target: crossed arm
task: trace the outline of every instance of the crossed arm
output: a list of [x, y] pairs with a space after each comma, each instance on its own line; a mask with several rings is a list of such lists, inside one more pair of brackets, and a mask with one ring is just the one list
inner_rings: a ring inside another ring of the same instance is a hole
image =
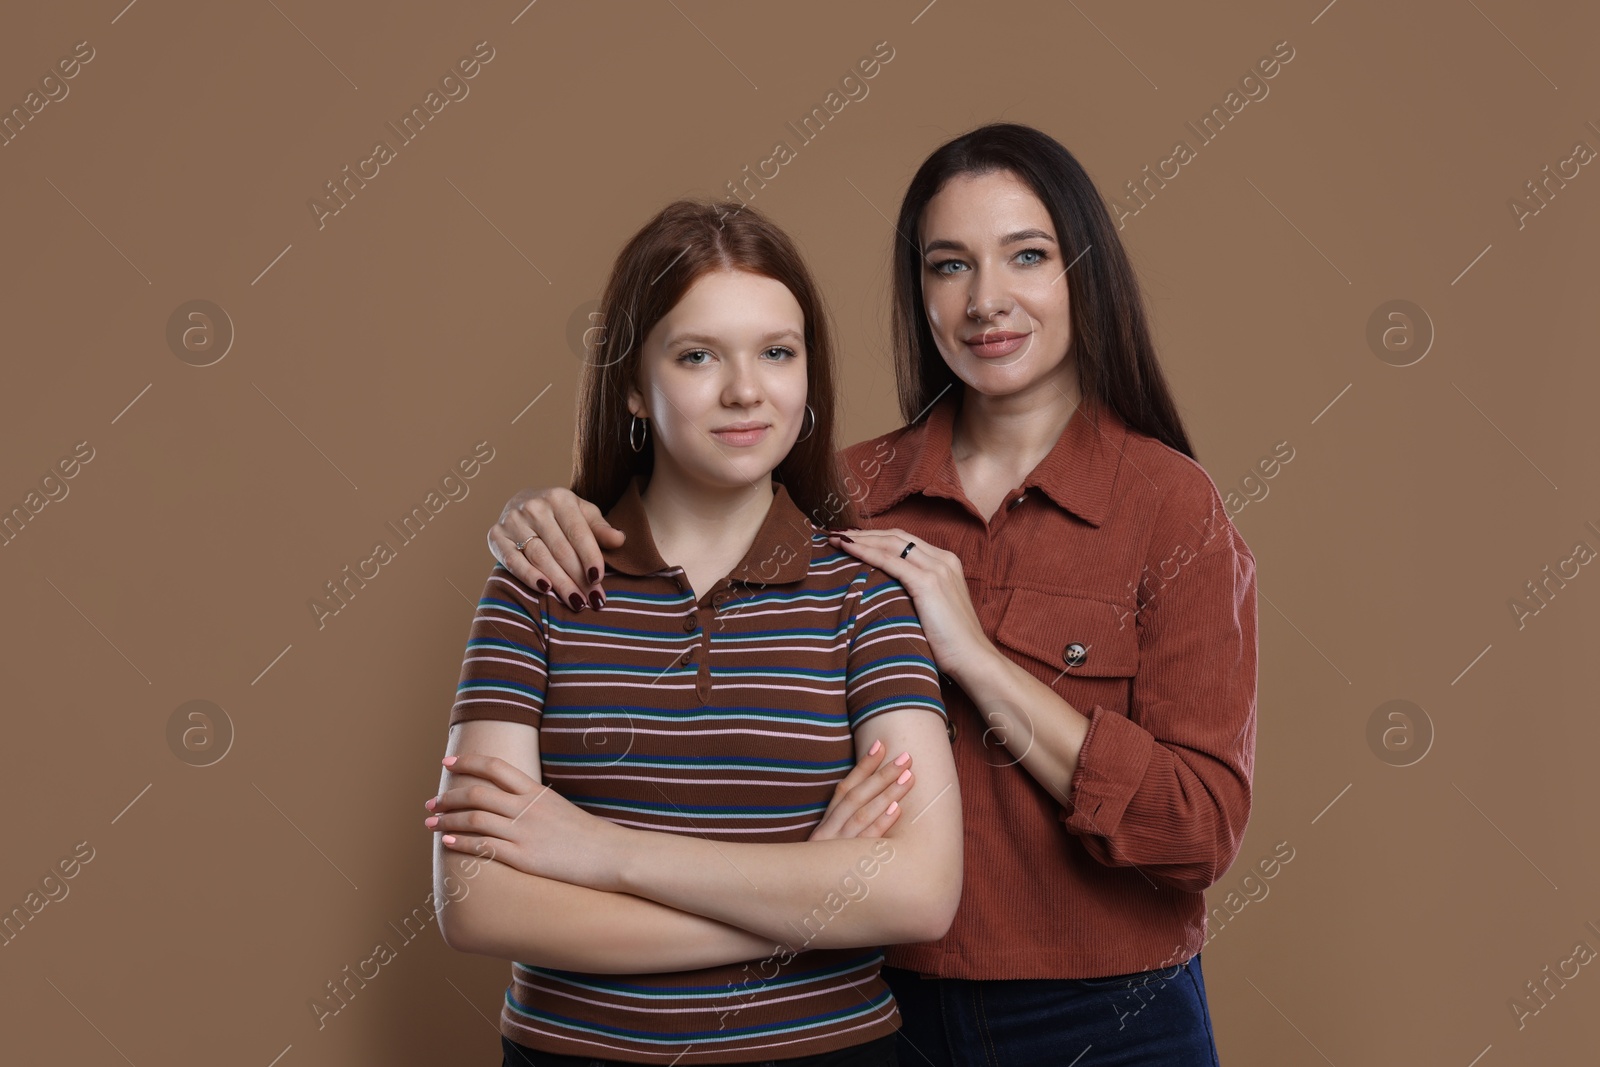
[[[842, 785], [813, 840], [781, 844], [732, 843], [621, 827], [583, 811], [541, 785], [536, 729], [524, 724], [493, 720], [468, 721], [452, 728], [447, 750], [458, 762], [443, 774], [434, 845], [435, 899], [452, 901], [439, 914], [441, 932], [452, 948], [545, 966], [599, 973], [630, 973], [698, 968], [762, 957], [782, 948], [862, 946], [937, 938], [948, 928], [961, 894], [961, 808], [942, 720], [923, 709], [909, 708], [877, 714], [856, 731], [858, 749], [876, 745], [877, 760], [864, 759]], [[908, 752], [919, 769], [914, 783], [894, 784], [900, 768], [888, 756]], [[895, 797], [905, 801], [894, 813], [880, 814]]]

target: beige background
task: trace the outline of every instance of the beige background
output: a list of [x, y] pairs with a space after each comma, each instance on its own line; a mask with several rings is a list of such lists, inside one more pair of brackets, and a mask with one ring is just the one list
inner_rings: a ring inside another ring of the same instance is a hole
[[[1508, 202], [1600, 133], [1593, 8], [1496, 0], [1229, 4], [726, 3], [234, 4], [9, 5], [0, 34], [0, 104], [9, 112], [82, 40], [95, 56], [1, 153], [4, 382], [0, 506], [18, 506], [80, 441], [94, 454], [4, 548], [6, 763], [12, 805], [0, 908], [16, 908], [80, 841], [94, 856], [1, 952], [5, 1059], [21, 1063], [302, 1064], [498, 1063], [494, 1018], [509, 967], [395, 930], [431, 891], [423, 801], [431, 793], [473, 600], [490, 565], [483, 534], [511, 490], [567, 479], [577, 361], [569, 341], [620, 242], [670, 197], [715, 194], [786, 139], [798, 154], [753, 200], [799, 237], [832, 302], [848, 359], [845, 441], [897, 426], [886, 346], [888, 221], [917, 162], [946, 137], [999, 117], [1036, 124], [1069, 145], [1111, 199], [1180, 138], [1281, 40], [1295, 57], [1122, 231], [1149, 295], [1161, 352], [1204, 466], [1227, 493], [1283, 440], [1295, 453], [1235, 519], [1259, 561], [1261, 661], [1256, 806], [1238, 863], [1211, 894], [1214, 907], [1281, 841], [1295, 857], [1216, 933], [1203, 957], [1225, 1064], [1589, 1064], [1600, 1039], [1600, 966], [1585, 966], [1520, 1028], [1509, 1002], [1583, 943], [1600, 951], [1593, 666], [1600, 578], [1585, 566], [1520, 628], [1508, 602], [1584, 543], [1600, 550], [1593, 361], [1599, 175], [1587, 165], [1520, 227]], [[482, 40], [495, 50], [468, 88], [322, 228], [308, 204]], [[495, 454], [413, 542], [320, 628], [309, 605], [483, 440]], [[1367, 344], [1368, 319], [1390, 299], [1423, 308], [1435, 335], [1424, 359], [1398, 368]], [[882, 40], [895, 56], [810, 145], [787, 130]], [[167, 342], [169, 320], [188, 300], [211, 300], [232, 320], [232, 343], [220, 361]], [[321, 1029], [308, 1002], [385, 938], [398, 954]], [[1419, 705], [1434, 736], [1419, 763], [1421, 720], [1374, 747], [1368, 721], [1390, 699]], [[168, 727], [192, 699], [222, 709], [186, 745]]]

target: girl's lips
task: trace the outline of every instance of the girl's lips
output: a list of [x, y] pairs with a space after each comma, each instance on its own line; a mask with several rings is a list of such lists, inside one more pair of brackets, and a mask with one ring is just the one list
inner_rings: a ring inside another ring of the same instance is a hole
[[1024, 346], [1031, 335], [1023, 335], [1003, 340], [988, 342], [967, 342], [969, 349], [976, 355], [982, 358], [993, 358], [1005, 356], [1014, 353]]
[[770, 427], [764, 426], [750, 429], [727, 431], [713, 431], [713, 436], [724, 443], [736, 446], [746, 446], [754, 444], [763, 439]]

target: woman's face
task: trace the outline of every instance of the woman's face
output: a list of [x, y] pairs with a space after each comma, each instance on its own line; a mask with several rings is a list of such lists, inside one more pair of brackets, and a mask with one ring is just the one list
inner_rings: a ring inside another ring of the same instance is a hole
[[1016, 393], [1049, 379], [1073, 393], [1072, 367], [1065, 357], [1071, 340], [1068, 286], [1061, 249], [1047, 209], [1030, 188], [1010, 171], [958, 176], [947, 182], [924, 209], [919, 236], [923, 254], [922, 291], [930, 328], [943, 358], [960, 380], [983, 394], [998, 396]]
[[636, 387], [629, 389], [628, 406], [635, 416], [649, 419], [658, 471], [666, 463], [690, 481], [717, 487], [738, 487], [759, 482], [785, 459], [801, 431], [808, 391], [803, 312], [788, 287], [775, 279], [739, 270], [716, 270], [702, 275], [644, 340]]

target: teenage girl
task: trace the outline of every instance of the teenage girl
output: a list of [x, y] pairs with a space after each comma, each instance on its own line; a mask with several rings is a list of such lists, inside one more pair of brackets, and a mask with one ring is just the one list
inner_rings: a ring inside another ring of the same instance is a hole
[[679, 201], [652, 219], [620, 252], [601, 302], [602, 333], [581, 380], [575, 485], [628, 539], [593, 561], [608, 595], [587, 608], [496, 566], [477, 605], [452, 714], [440, 796], [430, 802], [443, 935], [454, 948], [515, 960], [500, 1019], [505, 1064], [691, 1063], [825, 1065], [893, 1065], [899, 1016], [880, 971], [883, 944], [934, 939], [947, 931], [961, 894], [961, 806], [937, 672], [910, 599], [898, 579], [834, 547], [810, 520], [854, 515], [835, 461], [832, 339], [814, 284], [790, 240], [757, 212]]

